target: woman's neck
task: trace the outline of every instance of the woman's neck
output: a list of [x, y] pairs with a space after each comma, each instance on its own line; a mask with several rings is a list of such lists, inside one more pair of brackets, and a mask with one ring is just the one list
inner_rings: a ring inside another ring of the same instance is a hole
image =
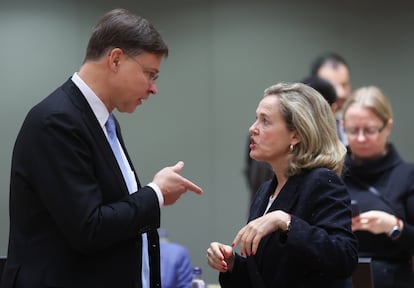
[[361, 164], [368, 161], [373, 160], [380, 158], [384, 156], [388, 153], [388, 150], [387, 145], [381, 153], [368, 158], [363, 158], [359, 157], [356, 155], [352, 153], [351, 152], [351, 157], [357, 164]]

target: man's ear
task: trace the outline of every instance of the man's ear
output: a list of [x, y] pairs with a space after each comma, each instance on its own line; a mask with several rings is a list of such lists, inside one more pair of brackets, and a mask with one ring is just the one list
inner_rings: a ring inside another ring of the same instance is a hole
[[338, 109], [338, 104], [335, 102], [330, 105], [330, 106], [333, 113], [336, 114], [336, 113]]
[[109, 52], [107, 60], [107, 63], [111, 70], [112, 69], [116, 69], [119, 67], [121, 60], [122, 57], [124, 53], [123, 52], [120, 48], [114, 48]]

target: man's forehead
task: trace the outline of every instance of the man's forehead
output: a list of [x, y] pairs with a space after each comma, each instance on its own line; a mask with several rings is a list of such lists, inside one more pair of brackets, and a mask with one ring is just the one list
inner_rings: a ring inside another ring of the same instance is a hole
[[320, 68], [318, 72], [318, 76], [327, 80], [332, 81], [338, 81], [337, 77], [338, 78], [342, 79], [344, 81], [349, 81], [349, 73], [346, 66], [343, 64], [338, 62], [335, 64], [328, 64], [324, 65]]

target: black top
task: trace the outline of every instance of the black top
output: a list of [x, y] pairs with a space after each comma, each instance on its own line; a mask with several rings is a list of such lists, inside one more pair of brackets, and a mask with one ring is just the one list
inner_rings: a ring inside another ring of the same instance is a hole
[[[380, 210], [392, 214], [401, 219], [404, 223], [404, 229], [400, 237], [396, 240], [390, 239], [387, 234], [373, 234], [366, 231], [355, 231], [359, 241], [359, 255], [362, 257], [371, 257], [381, 259], [409, 259], [414, 250], [414, 164], [404, 162], [392, 144], [388, 144], [387, 154], [379, 158], [367, 161], [362, 164], [357, 164], [351, 157], [351, 153], [349, 149], [346, 158], [344, 172], [344, 181], [348, 188], [352, 199], [358, 202], [361, 213], [372, 210]], [[376, 190], [380, 195], [375, 195]]]

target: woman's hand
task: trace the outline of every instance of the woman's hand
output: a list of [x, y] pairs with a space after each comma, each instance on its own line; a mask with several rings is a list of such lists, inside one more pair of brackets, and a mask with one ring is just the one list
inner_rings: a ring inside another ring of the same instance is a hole
[[240, 252], [242, 256], [246, 255], [248, 256], [256, 254], [259, 244], [262, 238], [267, 235], [279, 229], [285, 231], [289, 228], [288, 224], [291, 218], [289, 214], [281, 210], [277, 210], [266, 214], [258, 218], [251, 221], [239, 231], [232, 243], [232, 247], [237, 246], [239, 242], [241, 246], [241, 252]]
[[354, 231], [361, 230], [368, 231], [374, 234], [389, 233], [397, 223], [397, 218], [393, 215], [382, 211], [374, 210], [370, 210], [372, 211], [364, 212], [357, 216], [352, 218], [352, 230]]
[[221, 272], [228, 272], [226, 271], [232, 272], [234, 264], [235, 258], [232, 246], [225, 245], [217, 242], [212, 242], [207, 250], [207, 257], [208, 263], [210, 267]]

